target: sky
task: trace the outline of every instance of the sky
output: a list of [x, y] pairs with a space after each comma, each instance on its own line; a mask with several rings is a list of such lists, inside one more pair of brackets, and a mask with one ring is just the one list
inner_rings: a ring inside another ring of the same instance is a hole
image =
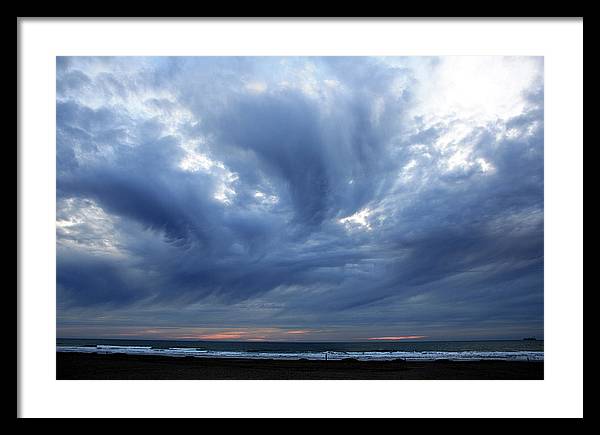
[[543, 57], [460, 56], [446, 57], [58, 57], [56, 89], [57, 153], [57, 337], [278, 341], [449, 340], [543, 338], [544, 158]]

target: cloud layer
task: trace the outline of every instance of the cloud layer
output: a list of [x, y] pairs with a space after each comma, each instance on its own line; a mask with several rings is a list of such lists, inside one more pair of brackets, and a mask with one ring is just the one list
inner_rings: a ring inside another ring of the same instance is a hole
[[57, 287], [59, 336], [228, 337], [242, 339], [364, 339], [386, 337], [424, 336], [432, 338], [508, 338], [543, 334], [543, 59], [518, 57], [385, 58], [110, 58], [62, 57], [57, 59]]

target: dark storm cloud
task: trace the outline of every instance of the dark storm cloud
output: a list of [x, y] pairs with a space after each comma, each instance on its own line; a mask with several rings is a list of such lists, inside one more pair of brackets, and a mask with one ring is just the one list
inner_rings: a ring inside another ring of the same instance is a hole
[[[332, 328], [336, 330], [363, 328], [379, 335], [407, 333], [439, 337], [501, 337], [540, 331], [543, 316], [543, 81], [536, 76], [527, 89], [519, 90], [524, 107], [504, 117], [473, 119], [473, 115], [427, 120], [417, 109], [427, 94], [422, 88], [439, 66], [439, 59], [424, 59], [421, 66], [406, 58], [399, 64], [371, 58], [60, 58], [57, 64], [57, 274], [59, 322], [83, 326], [107, 318], [105, 326], [219, 326]], [[466, 122], [467, 134], [443, 142]]]

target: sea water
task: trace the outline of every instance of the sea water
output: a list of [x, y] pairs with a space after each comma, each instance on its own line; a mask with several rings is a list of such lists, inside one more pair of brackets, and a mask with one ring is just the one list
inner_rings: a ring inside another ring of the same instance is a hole
[[473, 360], [544, 361], [543, 340], [444, 341], [363, 342], [235, 342], [148, 340], [92, 339], [58, 338], [57, 343], [57, 352], [78, 352], [108, 354], [115, 353], [142, 355], [156, 355], [177, 357], [222, 358], [266, 359], [296, 360], [300, 359], [317, 360], [333, 360], [352, 359], [369, 361], [374, 360], [391, 360], [400, 359], [409, 361], [420, 360], [426, 361], [443, 359], [460, 361]]

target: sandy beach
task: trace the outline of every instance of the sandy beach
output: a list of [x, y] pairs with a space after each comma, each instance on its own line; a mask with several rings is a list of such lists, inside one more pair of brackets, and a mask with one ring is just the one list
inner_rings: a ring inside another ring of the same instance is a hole
[[236, 380], [253, 379], [312, 379], [316, 380], [337, 379], [436, 379], [441, 380], [464, 379], [544, 379], [543, 362], [505, 361], [366, 361], [347, 360], [334, 361], [230, 359], [220, 359], [185, 357], [168, 357], [143, 355], [68, 353], [57, 352], [57, 379], [185, 379], [189, 380], [228, 379]]

